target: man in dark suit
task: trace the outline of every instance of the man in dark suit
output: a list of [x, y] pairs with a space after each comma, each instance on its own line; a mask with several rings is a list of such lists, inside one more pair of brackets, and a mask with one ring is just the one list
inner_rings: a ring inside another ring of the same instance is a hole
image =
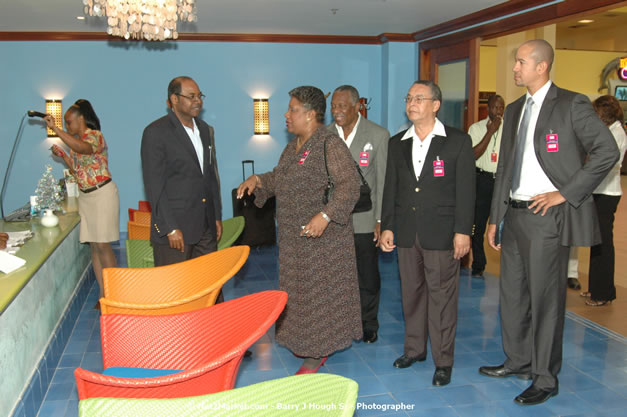
[[172, 264], [200, 256], [215, 251], [222, 231], [220, 190], [213, 128], [198, 118], [202, 109], [204, 96], [192, 78], [182, 76], [174, 79], [169, 83], [167, 104], [171, 111], [165, 116], [151, 123], [143, 132], [141, 154], [145, 192], [152, 206], [151, 238], [156, 266]]
[[[558, 374], [561, 367], [569, 246], [590, 246], [600, 241], [599, 227], [591, 193], [618, 159], [618, 153], [612, 135], [595, 113], [588, 99], [583, 95], [558, 88], [548, 79], [554, 55], [553, 48], [545, 40], [531, 40], [518, 47], [513, 73], [516, 85], [527, 88], [527, 93], [505, 108], [503, 133], [487, 236], [490, 245], [497, 250], [501, 250], [500, 306], [503, 346], [507, 359], [503, 365], [480, 367], [479, 373], [493, 377], [516, 376], [523, 379], [533, 379], [533, 383], [514, 400], [521, 405], [540, 404], [558, 393]], [[502, 221], [501, 238], [497, 239], [497, 227]]]
[[431, 344], [431, 352], [436, 367], [432, 385], [443, 386], [450, 382], [452, 370], [457, 319], [458, 287], [461, 258], [469, 252], [475, 200], [475, 166], [471, 139], [466, 133], [444, 125], [436, 118], [442, 99], [440, 88], [432, 81], [417, 81], [412, 85], [406, 98], [406, 113], [413, 126], [390, 139], [383, 200], [380, 246], [386, 252], [392, 251], [397, 245], [402, 291], [402, 301], [405, 320], [405, 339], [404, 354], [393, 363], [396, 368], [405, 368], [426, 359], [427, 338]]
[[377, 319], [380, 295], [380, 278], [378, 266], [378, 243], [380, 235], [380, 223], [389, 136], [389, 131], [361, 116], [359, 111], [361, 106], [357, 89], [349, 85], [342, 85], [334, 91], [331, 104], [331, 112], [335, 121], [329, 126], [330, 130], [339, 135], [345, 142], [371, 189], [371, 199], [373, 206], [371, 210], [352, 214], [360, 294], [363, 334], [363, 342], [372, 343], [377, 341], [379, 324]]

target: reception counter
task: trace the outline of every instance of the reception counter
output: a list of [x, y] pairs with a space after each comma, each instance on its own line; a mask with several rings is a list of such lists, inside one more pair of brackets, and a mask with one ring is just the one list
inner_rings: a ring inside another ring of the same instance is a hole
[[5, 223], [0, 221], [0, 231], [32, 230], [33, 235], [15, 255], [27, 261], [25, 265], [9, 274], [0, 273], [0, 373], [2, 380], [0, 387], [0, 416], [10, 416], [16, 406], [36, 411], [52, 377], [48, 370], [56, 367], [80, 309], [78, 292], [85, 293], [90, 276], [90, 254], [89, 245], [79, 243], [79, 227], [80, 219], [76, 211], [77, 203], [75, 198], [69, 198], [65, 205], [67, 213], [59, 215], [59, 225], [52, 228], [43, 227], [37, 219], [20, 223]]

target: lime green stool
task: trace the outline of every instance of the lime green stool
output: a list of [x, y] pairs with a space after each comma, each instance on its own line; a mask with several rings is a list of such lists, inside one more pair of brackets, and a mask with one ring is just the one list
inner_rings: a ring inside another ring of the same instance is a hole
[[318, 374], [297, 375], [263, 382], [240, 388], [202, 396], [168, 399], [144, 399], [92, 398], [79, 401], [79, 417], [170, 417], [174, 416], [189, 417], [302, 417], [352, 417], [355, 410], [358, 391], [358, 384], [353, 380], [336, 375], [322, 373]]

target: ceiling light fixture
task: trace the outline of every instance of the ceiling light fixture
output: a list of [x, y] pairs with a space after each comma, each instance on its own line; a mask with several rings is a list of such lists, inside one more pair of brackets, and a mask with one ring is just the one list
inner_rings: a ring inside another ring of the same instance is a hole
[[591, 23], [592, 23], [595, 21], [591, 19], [581, 19], [583, 20], [579, 20], [578, 23], [586, 24]]
[[83, 0], [85, 15], [102, 17], [106, 15], [108, 27], [107, 32], [110, 35], [131, 39], [159, 40], [178, 39], [177, 20], [184, 22], [197, 22], [195, 0]]

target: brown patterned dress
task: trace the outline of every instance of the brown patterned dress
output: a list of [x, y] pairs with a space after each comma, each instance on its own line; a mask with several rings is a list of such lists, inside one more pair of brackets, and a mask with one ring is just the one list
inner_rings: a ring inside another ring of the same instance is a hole
[[[277, 199], [277, 209], [280, 276], [279, 289], [288, 292], [288, 303], [276, 325], [276, 341], [290, 349], [294, 354], [305, 357], [323, 357], [350, 346], [353, 339], [362, 339], [361, 317], [351, 212], [359, 196], [359, 179], [354, 162], [347, 147], [338, 136], [323, 127], [317, 130], [297, 153], [294, 139], [286, 147], [273, 171], [260, 175], [261, 185], [255, 192], [257, 205], [261, 206], [269, 196], [275, 195]], [[300, 237], [301, 226], [305, 225], [322, 210], [332, 219], [321, 238]], [[330, 202], [325, 206], [322, 201], [327, 181], [323, 152], [325, 140], [329, 173], [335, 182], [335, 190]], [[306, 151], [310, 151], [304, 161], [299, 163]]]

